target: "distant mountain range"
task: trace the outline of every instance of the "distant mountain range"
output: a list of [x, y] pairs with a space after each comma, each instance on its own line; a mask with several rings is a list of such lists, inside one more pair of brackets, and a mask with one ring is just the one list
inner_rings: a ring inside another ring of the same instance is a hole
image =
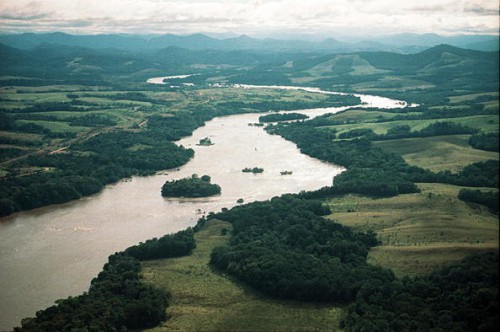
[[83, 35], [72, 35], [59, 32], [38, 34], [29, 33], [6, 35], [0, 35], [0, 43], [9, 46], [20, 49], [32, 49], [44, 44], [57, 44], [98, 49], [107, 49], [111, 48], [132, 51], [141, 51], [162, 49], [168, 47], [177, 47], [192, 50], [252, 50], [269, 52], [276, 51], [286, 51], [340, 53], [366, 51], [384, 51], [400, 53], [416, 53], [433, 46], [441, 44], [447, 44], [462, 48], [484, 51], [497, 51], [499, 47], [499, 40], [498, 36], [478, 35], [441, 36], [434, 34], [400, 34], [375, 38], [368, 40], [359, 40], [350, 42], [342, 41], [330, 38], [319, 41], [271, 39], [273, 38], [258, 39], [243, 35], [236, 37], [221, 39], [210, 37], [204, 34], [180, 35], [167, 34], [161, 35], [139, 35], [117, 34]]
[[[423, 84], [442, 84], [456, 80], [463, 82], [463, 76], [467, 73], [476, 80], [469, 84], [490, 84], [498, 81], [498, 52], [485, 52], [445, 45], [438, 45], [417, 53], [407, 54], [383, 51], [339, 53], [305, 52], [266, 52], [255, 50], [255, 44], [263, 45], [257, 40], [246, 37], [232, 39], [235, 46], [246, 40], [246, 45], [253, 51], [234, 49], [225, 44], [229, 49], [190, 49], [172, 46], [144, 51], [119, 49], [119, 38], [140, 38], [127, 36], [73, 36], [49, 33], [52, 39], [33, 48], [22, 49], [0, 44], [0, 75], [5, 77], [0, 84], [7, 85], [26, 84], [38, 84], [37, 81], [49, 79], [96, 85], [96, 81], [117, 84], [123, 79], [135, 82], [144, 82], [148, 78], [158, 76], [197, 74], [189, 79], [191, 83], [201, 84], [213, 82], [216, 76], [218, 82], [231, 83], [297, 85], [303, 84], [328, 88], [364, 82], [368, 80], [376, 82], [375, 87], [393, 87], [398, 85], [396, 80], [378, 80], [390, 74], [398, 77], [407, 76], [417, 86]], [[188, 40], [198, 40], [200, 48], [202, 42], [210, 42], [215, 39], [200, 35], [176, 38], [184, 43]], [[56, 43], [55, 36], [61, 40], [85, 42], [95, 48]], [[326, 40], [323, 44], [335, 44], [334, 40]], [[107, 48], [96, 49], [104, 46], [104, 40], [108, 40]]]

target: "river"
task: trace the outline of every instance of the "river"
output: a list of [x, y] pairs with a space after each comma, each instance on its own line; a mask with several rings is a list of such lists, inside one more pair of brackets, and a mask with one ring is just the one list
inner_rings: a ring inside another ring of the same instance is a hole
[[[340, 173], [343, 168], [317, 160], [301, 154], [294, 144], [274, 135], [269, 135], [260, 127], [247, 125], [258, 122], [259, 114], [243, 114], [213, 119], [195, 131], [192, 136], [184, 138], [176, 143], [195, 149], [195, 157], [179, 169], [165, 171], [155, 176], [136, 177], [107, 186], [98, 194], [67, 203], [14, 214], [0, 220], [0, 331], [19, 325], [21, 318], [33, 316], [36, 311], [54, 304], [55, 300], [80, 294], [88, 289], [91, 279], [97, 275], [110, 254], [151, 238], [178, 231], [194, 225], [202, 214], [234, 206], [240, 198], [247, 202], [267, 199], [285, 193], [295, 193], [304, 190], [312, 190], [331, 185], [333, 177]], [[223, 189], [221, 195], [203, 199], [164, 199], [159, 191], [165, 181], [189, 176], [196, 173], [200, 176], [206, 174]], [[404, 107], [401, 102], [374, 96], [361, 96], [364, 106], [389, 107]], [[321, 114], [338, 112], [345, 107], [302, 110], [296, 111], [313, 117]], [[264, 167], [263, 174], [242, 173], [244, 167]], [[208, 136], [214, 145], [208, 146], [197, 146], [199, 140]], [[280, 175], [283, 170], [292, 171], [292, 175]], [[256, 86], [245, 86], [245, 88], [264, 88]]]

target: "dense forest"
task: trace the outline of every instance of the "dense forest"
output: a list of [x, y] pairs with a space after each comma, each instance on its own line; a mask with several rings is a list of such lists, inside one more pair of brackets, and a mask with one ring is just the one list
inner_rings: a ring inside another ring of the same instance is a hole
[[359, 291], [353, 304], [349, 305], [343, 323], [341, 327], [349, 331], [395, 331], [497, 331], [499, 327], [498, 312], [498, 253], [484, 253], [470, 256], [458, 264], [445, 269], [434, 272], [428, 275], [411, 279], [407, 278], [391, 282], [378, 280]]
[[[498, 327], [498, 254], [489, 252], [469, 257], [459, 264], [420, 277], [396, 279], [391, 271], [372, 266], [366, 263], [366, 252], [378, 243], [374, 233], [361, 233], [322, 218], [329, 211], [318, 201], [300, 198], [300, 195], [286, 195], [264, 202], [249, 203], [208, 217], [230, 221], [234, 228], [229, 246], [215, 248], [210, 261], [217, 268], [260, 291], [279, 298], [318, 302], [325, 302], [349, 304], [340, 328], [351, 331], [496, 331]], [[207, 220], [201, 219], [197, 228], [202, 227]]]
[[[262, 292], [279, 298], [348, 305], [340, 327], [348, 331], [496, 331], [498, 327], [498, 253], [484, 253], [467, 258], [463, 262], [421, 277], [396, 279], [390, 270], [368, 265], [366, 259], [368, 249], [379, 244], [373, 232], [358, 232], [321, 217], [331, 212], [319, 201], [303, 198], [299, 195], [288, 194], [266, 201], [246, 204], [201, 218], [194, 230], [199, 231], [211, 218], [226, 220], [233, 224], [233, 232], [229, 245], [215, 248], [211, 255], [211, 265]], [[89, 331], [111, 331], [152, 327], [166, 319], [165, 309], [168, 305], [168, 293], [141, 281], [139, 260], [176, 257], [190, 254], [196, 245], [191, 228], [178, 233], [147, 241], [110, 256], [102, 271], [92, 282], [89, 291], [79, 296], [57, 301], [56, 305], [38, 312], [35, 318], [25, 318], [17, 331], [74, 331], [78, 329]]]
[[348, 303], [354, 300], [356, 293], [363, 284], [373, 279], [392, 280], [394, 277], [390, 271], [367, 265], [366, 258], [369, 248], [378, 243], [373, 233], [359, 233], [339, 224], [325, 220], [321, 216], [330, 213], [319, 201], [304, 200], [289, 194], [264, 202], [258, 202], [236, 207], [229, 211], [216, 214], [210, 217], [232, 222], [233, 232], [229, 247], [217, 247], [212, 253], [211, 262], [214, 266], [265, 293], [281, 298], [298, 300], [340, 303]]
[[118, 131], [99, 134], [84, 142], [72, 145], [68, 150], [60, 153], [46, 154], [34, 154], [19, 163], [26, 163], [37, 167], [41, 170], [50, 168], [50, 172], [36, 172], [24, 175], [12, 173], [8, 176], [2, 178], [0, 185], [0, 215], [4, 216], [16, 211], [30, 209], [56, 203], [61, 203], [98, 192], [105, 185], [133, 175], [146, 175], [153, 174], [159, 170], [177, 167], [186, 163], [193, 155], [193, 150], [180, 147], [167, 140], [159, 140], [156, 135], [168, 135], [164, 130], [151, 130], [155, 131], [136, 132]]
[[[432, 172], [426, 169], [408, 165], [400, 156], [385, 152], [381, 149], [374, 146], [371, 142], [378, 139], [378, 135], [367, 136], [348, 140], [336, 140], [335, 132], [331, 130], [325, 130], [320, 127], [331, 124], [328, 115], [303, 122], [283, 123], [267, 126], [266, 130], [272, 134], [279, 134], [285, 138], [295, 142], [302, 152], [316, 158], [348, 167], [347, 171], [335, 177], [330, 194], [358, 193], [373, 196], [391, 196], [419, 191], [414, 182], [446, 183], [476, 187], [488, 187], [497, 188], [499, 184], [499, 178], [498, 174], [499, 164], [498, 160], [491, 160], [472, 164], [466, 167], [458, 174], [453, 174], [449, 171], [437, 172]], [[416, 134], [418, 138], [424, 133], [435, 135], [446, 135], [450, 130], [454, 133], [475, 132], [463, 126], [450, 125], [445, 122], [438, 122], [423, 129]], [[401, 129], [397, 127], [392, 131], [388, 130], [388, 134], [402, 131], [408, 136], [407, 128]]]
[[[2, 86], [0, 117], [1, 142], [0, 217], [15, 212], [67, 201], [98, 192], [107, 184], [135, 175], [146, 175], [185, 164], [193, 155], [193, 151], [173, 143], [216, 116], [307, 108], [360, 105], [360, 98], [353, 95], [329, 95], [322, 98], [290, 94], [240, 94], [225, 88], [216, 89], [211, 85], [220, 79], [226, 87], [232, 83], [306, 85], [333, 91], [359, 92], [387, 96], [421, 104], [416, 107], [400, 109], [365, 109], [380, 115], [369, 116], [371, 125], [395, 121], [382, 132], [362, 126], [339, 132], [333, 126], [357, 124], [355, 120], [327, 115], [309, 120], [301, 116], [273, 114], [261, 117], [263, 122], [302, 121], [269, 125], [265, 130], [295, 142], [304, 154], [348, 168], [326, 188], [238, 206], [200, 219], [194, 231], [201, 229], [208, 219], [215, 218], [230, 222], [233, 228], [229, 244], [217, 247], [211, 254], [211, 267], [260, 292], [276, 298], [346, 306], [341, 328], [349, 331], [498, 331], [498, 253], [489, 253], [473, 256], [456, 265], [418, 277], [397, 278], [391, 270], [367, 263], [368, 251], [380, 244], [375, 232], [355, 230], [324, 217], [332, 211], [320, 200], [350, 194], [364, 195], [378, 199], [419, 192], [418, 182], [450, 184], [484, 189], [461, 189], [457, 197], [472, 206], [481, 204], [498, 214], [499, 159], [474, 161], [457, 171], [434, 171], [409, 164], [400, 155], [388, 152], [375, 144], [393, 140], [442, 136], [465, 135], [473, 149], [498, 152], [498, 133], [478, 130], [484, 124], [492, 127], [498, 114], [497, 94], [498, 88], [498, 52], [478, 52], [441, 45], [417, 54], [398, 54], [383, 52], [361, 52], [350, 54], [227, 52], [212, 50], [197, 51], [170, 48], [139, 55], [131, 52], [40, 45], [36, 49], [18, 50], [0, 45]], [[114, 254], [85, 294], [58, 301], [54, 306], [37, 312], [36, 317], [24, 319], [18, 331], [120, 331], [153, 327], [167, 318], [168, 292], [143, 282], [140, 273], [140, 261], [189, 255], [196, 246], [192, 229], [149, 240]], [[220, 188], [205, 176], [166, 182], [161, 195], [198, 197], [220, 193]], [[171, 87], [145, 84], [144, 80], [152, 75], [197, 73], [188, 81], [196, 87]], [[414, 120], [437, 120], [415, 129], [406, 124]], [[476, 117], [465, 124], [453, 121], [460, 117]], [[255, 166], [242, 171], [257, 173], [264, 170]], [[492, 116], [481, 123], [480, 116]]]
[[264, 115], [259, 117], [259, 123], [276, 122], [286, 121], [297, 120], [301, 120], [309, 118], [307, 115], [298, 113], [286, 113], [282, 114], [276, 113], [278, 114], [272, 114]]
[[20, 327], [15, 328], [15, 331], [43, 332], [50, 331], [86, 331], [91, 332], [132, 330], [154, 327], [167, 318], [165, 310], [168, 305], [169, 294], [163, 290], [143, 282], [140, 276], [141, 267], [140, 260], [175, 257], [189, 255], [195, 247], [192, 229], [188, 229], [171, 235], [167, 235], [157, 239], [152, 239], [129, 248], [124, 251], [111, 255], [98, 276], [92, 280], [89, 291], [81, 295], [57, 301], [55, 305], [36, 313], [36, 317], [23, 319]]
[[167, 181], [164, 184], [161, 189], [161, 193], [163, 197], [191, 197], [195, 198], [200, 197], [204, 197], [216, 195], [221, 193], [221, 189], [219, 185], [211, 183], [211, 178], [207, 174], [200, 177], [194, 173], [191, 177], [177, 180]]
[[[41, 102], [28, 107], [5, 110], [0, 110], [1, 130], [21, 135], [30, 134], [41, 135], [47, 139], [67, 141], [67, 146], [49, 153], [41, 148], [47, 141], [26, 141], [6, 135], [0, 135], [0, 143], [9, 145], [20, 144], [22, 149], [10, 147], [1, 149], [0, 161], [9, 163], [7, 167], [7, 175], [0, 177], [0, 216], [6, 216], [14, 212], [65, 202], [98, 192], [107, 184], [135, 175], [149, 175], [161, 170], [175, 168], [184, 164], [194, 155], [192, 150], [177, 146], [173, 142], [191, 134], [193, 130], [203, 125], [207, 121], [217, 116], [250, 112], [264, 112], [270, 109], [295, 109], [299, 107], [324, 106], [347, 103], [358, 104], [360, 98], [349, 96], [331, 96], [320, 102], [280, 101], [223, 101], [213, 105], [196, 106], [177, 112], [165, 112], [164, 107], [169, 106], [168, 102], [151, 98], [141, 92], [127, 92], [102, 94], [101, 93], [65, 94], [71, 100], [66, 102]], [[153, 103], [153, 106], [135, 106], [146, 114], [142, 128], [136, 123], [127, 128], [116, 128], [116, 120], [104, 113], [85, 113], [101, 109], [100, 105], [80, 100], [87, 97], [92, 98], [105, 97], [117, 103], [114, 107], [131, 107], [127, 104], [121, 105], [122, 98], [129, 98], [128, 102], [132, 101]], [[37, 120], [57, 123], [57, 117], [44, 113], [59, 112], [79, 114], [64, 119], [69, 126], [91, 127], [94, 131], [84, 136], [71, 131], [55, 132], [36, 123]], [[36, 153], [26, 153], [26, 148], [37, 149]], [[23, 173], [21, 169], [31, 169]]]

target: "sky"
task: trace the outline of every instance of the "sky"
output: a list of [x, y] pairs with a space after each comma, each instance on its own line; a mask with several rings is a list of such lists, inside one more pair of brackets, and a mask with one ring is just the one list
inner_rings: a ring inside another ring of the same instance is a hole
[[142, 34], [161, 34], [165, 33], [188, 34], [199, 32], [226, 35], [230, 33], [238, 35], [245, 34], [256, 37], [305, 35], [338, 36], [362, 36], [404, 33], [436, 33], [442, 35], [469, 34], [499, 34], [499, 0], [248, 0], [71, 0], [0, 0], [0, 33], [45, 32], [57, 31], [75, 34], [121, 33]]

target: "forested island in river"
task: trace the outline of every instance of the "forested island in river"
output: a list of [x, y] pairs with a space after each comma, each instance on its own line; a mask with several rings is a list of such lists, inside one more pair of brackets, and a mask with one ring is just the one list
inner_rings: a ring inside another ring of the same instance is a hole
[[200, 177], [194, 173], [190, 178], [185, 178], [177, 180], [168, 181], [163, 185], [161, 189], [161, 193], [163, 197], [205, 197], [220, 194], [221, 190], [220, 186], [211, 182], [210, 176], [204, 175]]
[[[121, 50], [42, 45], [26, 51], [1, 44], [0, 175], [0, 214], [8, 219], [27, 210], [74, 200], [100, 192], [104, 186], [134, 175], [146, 176], [187, 166], [196, 153], [192, 147], [175, 144], [212, 119], [235, 114], [277, 112], [263, 117], [266, 127], [251, 126], [295, 143], [302, 153], [322, 161], [345, 167], [345, 171], [328, 180], [328, 186], [243, 204], [202, 214], [192, 226], [109, 254], [109, 259], [85, 293], [61, 300], [19, 323], [15, 331], [108, 331], [129, 329], [238, 330], [308, 329], [358, 331], [496, 331], [498, 327], [498, 110], [498, 52], [482, 52], [442, 45], [411, 54], [380, 52], [360, 52], [336, 54], [316, 52], [203, 51], [173, 48], [141, 53]], [[206, 175], [166, 182], [161, 194], [165, 196], [202, 197], [222, 190]], [[361, 102], [368, 95], [396, 99], [394, 109]], [[146, 83], [150, 77], [170, 76], [184, 84], [175, 85]], [[261, 175], [244, 177], [260, 182], [269, 172]], [[283, 181], [299, 175], [295, 168]], [[210, 185], [209, 192], [200, 191], [200, 185]], [[243, 164], [233, 172], [242, 175]], [[200, 147], [207, 151], [218, 144]], [[255, 320], [255, 312], [266, 313]], [[321, 116], [311, 115], [323, 108]]]

